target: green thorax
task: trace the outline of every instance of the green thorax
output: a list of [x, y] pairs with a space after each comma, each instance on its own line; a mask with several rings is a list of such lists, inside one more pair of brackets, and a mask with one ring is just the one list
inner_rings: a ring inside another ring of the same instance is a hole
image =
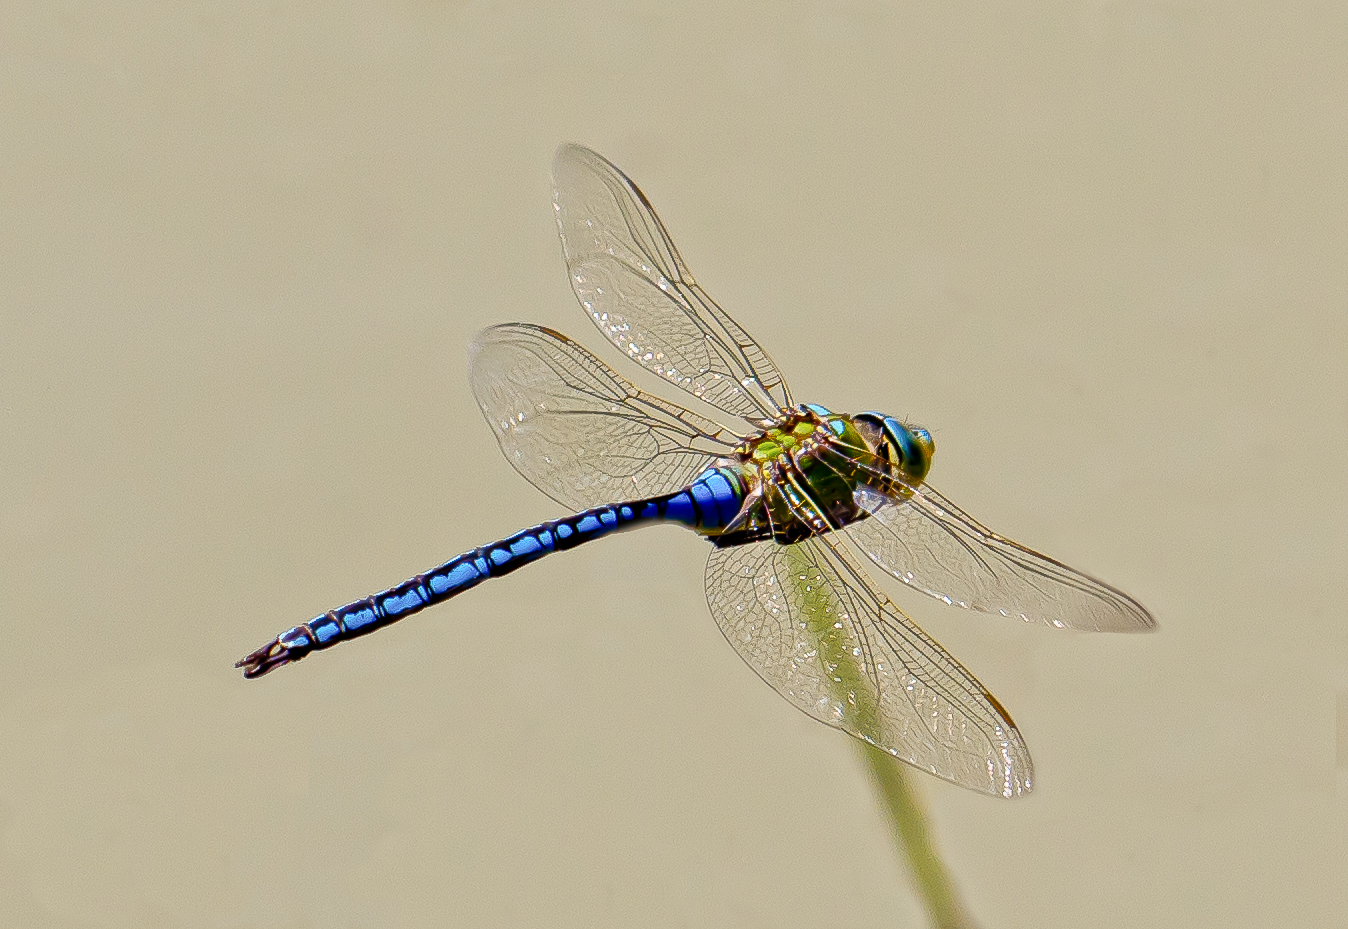
[[889, 453], [888, 429], [876, 414], [845, 415], [811, 405], [796, 410], [738, 447], [733, 453], [748, 491], [740, 518], [727, 530], [710, 533], [718, 545], [734, 545], [770, 537], [786, 544], [854, 522], [865, 515], [856, 502], [856, 491], [864, 485], [877, 485], [876, 471], [902, 473], [909, 480], [920, 480], [927, 467], [914, 461], [909, 468]]

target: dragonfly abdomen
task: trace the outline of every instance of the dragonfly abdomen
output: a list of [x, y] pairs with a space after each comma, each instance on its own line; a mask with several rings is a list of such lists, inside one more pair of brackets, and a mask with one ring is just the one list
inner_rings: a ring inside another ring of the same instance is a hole
[[677, 522], [704, 533], [715, 532], [728, 526], [740, 512], [746, 493], [745, 480], [736, 468], [710, 468], [703, 472], [688, 486], [673, 494], [634, 505], [657, 508], [648, 518]]
[[419, 574], [394, 587], [330, 611], [290, 629], [237, 663], [247, 678], [255, 678], [316, 651], [371, 632], [461, 593], [489, 578], [502, 576], [547, 555], [644, 522], [667, 521], [680, 523], [700, 531], [715, 530], [727, 525], [737, 514], [744, 496], [744, 485], [733, 469], [709, 469], [683, 490], [662, 497], [597, 507], [531, 527], [494, 543], [472, 549], [423, 574]]

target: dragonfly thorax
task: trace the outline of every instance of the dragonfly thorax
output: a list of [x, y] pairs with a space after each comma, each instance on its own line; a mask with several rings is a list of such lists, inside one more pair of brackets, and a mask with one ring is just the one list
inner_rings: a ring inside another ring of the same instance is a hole
[[819, 438], [815, 435], [825, 424], [814, 414], [794, 414], [768, 427], [758, 434], [748, 439], [736, 449], [736, 453], [744, 463], [755, 465], [762, 465], [780, 458], [784, 454], [809, 445]]
[[887, 414], [871, 411], [851, 415], [836, 413], [816, 404], [805, 404], [744, 442], [736, 451], [741, 461], [751, 466], [761, 466], [772, 462], [793, 451], [807, 452], [822, 442], [831, 442], [834, 447], [875, 456], [904, 478], [915, 481], [922, 481], [930, 469], [935, 449], [930, 432], [924, 428], [907, 424]]
[[817, 405], [809, 404], [793, 409], [736, 448], [734, 458], [747, 492], [740, 516], [728, 527], [709, 532], [718, 546], [738, 545], [770, 537], [784, 544], [830, 532], [866, 517], [857, 495], [866, 485], [881, 493], [888, 488], [890, 476], [919, 480], [930, 461], [929, 446], [914, 431], [900, 432], [875, 414], [851, 415], [836, 413]]

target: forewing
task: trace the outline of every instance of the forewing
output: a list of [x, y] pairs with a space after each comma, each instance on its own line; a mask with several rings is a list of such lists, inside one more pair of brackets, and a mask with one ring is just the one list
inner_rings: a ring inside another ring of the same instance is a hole
[[763, 349], [696, 284], [649, 201], [631, 180], [599, 154], [578, 145], [564, 145], [554, 160], [555, 207], [571, 284], [583, 307], [606, 338], [638, 363], [682, 389], [728, 413], [748, 420], [772, 419], [792, 404], [789, 392], [776, 367]]
[[906, 762], [959, 785], [998, 796], [1013, 797], [1031, 790], [1032, 763], [1019, 731], [991, 694], [962, 666], [876, 589], [846, 550], [815, 537], [790, 546], [767, 541], [713, 550], [706, 569], [708, 604], [727, 640], [765, 681], [808, 715], [875, 745]]
[[991, 531], [925, 484], [890, 488], [889, 495], [862, 484], [856, 492], [856, 501], [870, 516], [847, 526], [846, 533], [876, 564], [906, 584], [953, 605], [1057, 627], [1091, 631], [1122, 632], [1150, 631], [1156, 624], [1143, 605], [1117, 589]]
[[711, 421], [637, 389], [581, 346], [553, 330], [526, 324], [505, 324], [479, 332], [470, 349], [470, 382], [475, 396], [508, 461], [530, 482], [562, 505], [578, 510], [604, 503], [655, 496], [677, 490], [733, 447], [737, 438]]

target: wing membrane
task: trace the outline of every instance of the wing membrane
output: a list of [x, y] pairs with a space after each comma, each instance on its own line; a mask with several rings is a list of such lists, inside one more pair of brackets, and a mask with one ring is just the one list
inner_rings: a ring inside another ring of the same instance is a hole
[[764, 350], [697, 285], [647, 198], [618, 168], [593, 151], [575, 144], [560, 148], [554, 162], [555, 207], [572, 288], [601, 333], [633, 360], [680, 388], [730, 414], [749, 420], [773, 419], [792, 402], [782, 376]]
[[738, 438], [711, 421], [636, 388], [579, 345], [559, 333], [537, 326], [513, 323], [488, 328], [477, 335], [470, 349], [470, 380], [473, 392], [507, 459], [526, 479], [562, 505], [578, 510], [608, 502], [654, 496], [677, 490], [733, 447]]
[[856, 494], [856, 501], [870, 516], [846, 527], [845, 532], [878, 566], [908, 585], [953, 605], [1057, 627], [1090, 631], [1121, 632], [1147, 631], [1155, 627], [1155, 621], [1141, 604], [1115, 588], [989, 530], [926, 484], [906, 484], [878, 464], [831, 452], [824, 458], [836, 467], [860, 468], [868, 475]]
[[726, 638], [758, 675], [806, 714], [877, 746], [904, 761], [954, 783], [994, 795], [1012, 797], [1031, 790], [1032, 762], [1015, 724], [986, 689], [951, 656], [878, 591], [842, 547], [816, 537], [789, 546], [767, 541], [713, 550], [706, 572], [708, 604]]

